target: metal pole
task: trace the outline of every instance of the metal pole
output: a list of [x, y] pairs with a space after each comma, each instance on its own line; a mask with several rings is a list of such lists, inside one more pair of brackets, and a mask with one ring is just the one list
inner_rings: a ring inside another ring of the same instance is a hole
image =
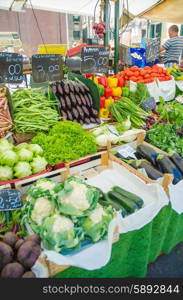
[[115, 25], [114, 30], [114, 40], [115, 44], [114, 51], [114, 73], [116, 74], [118, 73], [118, 69], [117, 67], [119, 59], [119, 0], [115, 2], [115, 22], [114, 27]]
[[109, 21], [110, 23], [109, 16], [109, 0], [104, 0], [104, 21], [106, 24], [106, 32], [104, 36], [104, 45], [106, 48], [109, 44]]

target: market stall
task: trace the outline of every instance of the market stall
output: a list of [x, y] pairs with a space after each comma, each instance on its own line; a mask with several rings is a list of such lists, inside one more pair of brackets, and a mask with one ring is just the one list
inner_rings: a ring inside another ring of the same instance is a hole
[[181, 100], [182, 94], [182, 72], [178, 66], [167, 69], [155, 64], [143, 66], [138, 65], [139, 58], [134, 50], [133, 55], [135, 59], [131, 66], [125, 67], [123, 71], [116, 74], [108, 74], [109, 52], [108, 47], [86, 47], [81, 50], [81, 75], [72, 73], [65, 69], [60, 54], [50, 53], [33, 55], [31, 61], [33, 81], [41, 87], [20, 89], [13, 91], [8, 88], [9, 83], [21, 83], [23, 79], [23, 67], [21, 54], [0, 53], [0, 138], [0, 255], [2, 259], [0, 263], [1, 277], [92, 277], [145, 277], [148, 265], [163, 253], [169, 253], [174, 246], [183, 241], [183, 208], [181, 196], [183, 191], [183, 105]]

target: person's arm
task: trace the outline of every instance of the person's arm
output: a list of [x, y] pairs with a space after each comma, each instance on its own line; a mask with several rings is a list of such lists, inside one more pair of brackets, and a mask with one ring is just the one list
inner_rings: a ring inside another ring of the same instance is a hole
[[162, 52], [166, 50], [164, 47], [165, 46], [161, 46], [160, 48], [160, 52]]

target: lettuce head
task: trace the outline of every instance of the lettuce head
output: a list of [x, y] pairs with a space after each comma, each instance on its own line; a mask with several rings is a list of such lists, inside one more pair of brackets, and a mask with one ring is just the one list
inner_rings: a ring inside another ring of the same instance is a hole
[[18, 160], [18, 157], [16, 153], [12, 150], [10, 149], [5, 151], [0, 155], [1, 161], [1, 162], [4, 166], [5, 165], [12, 167]]
[[13, 172], [12, 168], [11, 168], [8, 166], [0, 166], [0, 180], [3, 181], [11, 180], [13, 177]]

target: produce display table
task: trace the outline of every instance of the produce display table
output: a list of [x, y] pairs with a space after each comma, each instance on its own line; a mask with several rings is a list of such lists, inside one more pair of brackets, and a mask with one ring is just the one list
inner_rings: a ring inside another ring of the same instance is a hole
[[98, 270], [90, 271], [74, 267], [71, 267], [56, 275], [57, 278], [114, 278], [137, 277], [142, 278], [146, 276], [148, 264], [156, 260], [157, 257], [161, 254], [167, 254], [179, 243], [183, 240], [183, 214], [177, 214], [169, 205], [162, 208], [158, 215], [154, 219], [154, 220], [139, 230], [132, 231], [121, 235], [119, 241], [113, 245], [111, 260], [106, 266]]

